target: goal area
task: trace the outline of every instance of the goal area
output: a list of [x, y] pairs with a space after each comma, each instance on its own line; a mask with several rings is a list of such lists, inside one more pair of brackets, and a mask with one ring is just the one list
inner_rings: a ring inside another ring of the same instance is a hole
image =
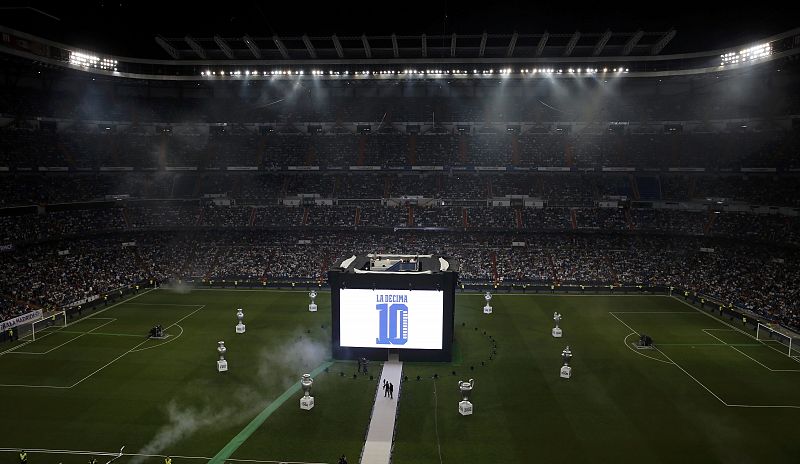
[[30, 324], [31, 338], [33, 340], [44, 337], [48, 333], [66, 326], [66, 316], [65, 311], [58, 311], [35, 321]]
[[756, 338], [757, 340], [768, 344], [775, 349], [787, 355], [796, 359], [800, 356], [800, 352], [798, 352], [798, 340], [791, 336], [783, 332], [758, 322], [756, 330]]

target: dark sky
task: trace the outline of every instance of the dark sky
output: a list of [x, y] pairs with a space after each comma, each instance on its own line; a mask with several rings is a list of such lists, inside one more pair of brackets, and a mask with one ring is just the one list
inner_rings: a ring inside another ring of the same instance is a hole
[[748, 7], [708, 7], [659, 1], [634, 3], [608, 2], [590, 7], [563, 1], [535, 2], [461, 1], [445, 0], [415, 1], [329, 1], [322, 3], [303, 1], [258, 1], [198, 0], [193, 2], [113, 0], [42, 2], [23, 0], [13, 6], [31, 6], [59, 19], [54, 19], [29, 9], [21, 10], [0, 6], [0, 24], [71, 45], [110, 54], [152, 58], [169, 58], [152, 38], [158, 34], [169, 37], [224, 35], [240, 37], [246, 33], [252, 36], [291, 35], [325, 35], [396, 34], [488, 33], [539, 33], [547, 29], [550, 33], [599, 32], [606, 30], [631, 32], [639, 28], [649, 31], [665, 31], [671, 27], [677, 28], [677, 36], [662, 53], [674, 53], [705, 50], [737, 45], [800, 26], [800, 20], [784, 6], [750, 2]]

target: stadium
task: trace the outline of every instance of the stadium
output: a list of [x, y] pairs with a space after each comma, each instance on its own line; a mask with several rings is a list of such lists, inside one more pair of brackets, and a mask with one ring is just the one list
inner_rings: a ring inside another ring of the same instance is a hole
[[487, 5], [483, 12], [445, 3], [417, 7], [280, 5], [254, 1], [213, 6], [106, 3], [0, 7], [0, 397], [6, 425], [0, 431], [1, 461], [24, 464], [367, 463], [798, 462], [800, 458], [800, 187], [800, 26], [788, 11], [710, 12], [677, 8], [658, 21], [643, 13]]

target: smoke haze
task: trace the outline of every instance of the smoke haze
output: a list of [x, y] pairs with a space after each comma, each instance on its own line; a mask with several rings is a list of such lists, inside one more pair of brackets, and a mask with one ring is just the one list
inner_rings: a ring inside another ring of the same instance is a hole
[[[274, 398], [294, 384], [298, 383], [302, 374], [310, 372], [330, 357], [330, 347], [326, 340], [311, 340], [307, 334], [299, 329], [289, 335], [288, 340], [279, 346], [262, 348], [258, 354], [256, 364], [253, 368], [256, 373], [256, 378], [252, 386], [238, 386], [221, 397], [197, 396], [197, 392], [189, 391], [184, 397], [171, 399], [166, 406], [167, 424], [160, 428], [154, 438], [139, 450], [138, 454], [149, 455], [170, 454], [170, 448], [201, 429], [230, 427], [241, 421], [243, 417], [251, 418], [264, 408], [270, 400], [263, 392], [274, 391]], [[130, 464], [140, 464], [147, 458], [136, 455]]]

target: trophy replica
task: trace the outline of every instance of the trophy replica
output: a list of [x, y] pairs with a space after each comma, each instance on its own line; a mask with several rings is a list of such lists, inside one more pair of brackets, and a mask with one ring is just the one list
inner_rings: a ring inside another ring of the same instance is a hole
[[473, 404], [469, 401], [469, 397], [474, 386], [474, 379], [470, 379], [469, 381], [458, 381], [458, 385], [461, 395], [463, 399], [459, 403], [459, 413], [462, 415], [471, 415], [473, 412]]
[[236, 313], [238, 320], [238, 324], [237, 324], [235, 329], [237, 334], [245, 333], [245, 326], [243, 323], [243, 316], [244, 318], [243, 310], [242, 308], [238, 308]]
[[304, 395], [300, 400], [300, 408], [303, 410], [311, 410], [314, 406], [314, 397], [310, 396], [311, 388], [313, 383], [313, 379], [310, 374], [306, 373], [301, 378], [300, 382]]
[[315, 303], [315, 299], [317, 295], [317, 293], [314, 289], [309, 292], [309, 296], [311, 300], [311, 302], [308, 307], [309, 311], [312, 312], [316, 312], [317, 310], [317, 304]]
[[562, 317], [562, 315], [557, 312], [554, 312], [553, 319], [555, 323], [555, 327], [552, 330], [552, 336], [556, 338], [561, 338], [562, 336], [562, 330], [559, 326], [560, 321]]
[[219, 341], [218, 344], [217, 351], [219, 354], [219, 359], [217, 362], [217, 368], [218, 372], [223, 372], [228, 370], [228, 366], [227, 362], [224, 357], [225, 353], [226, 353], [227, 349], [224, 344], [224, 341]]
[[483, 313], [486, 314], [491, 314], [492, 312], [492, 306], [490, 305], [490, 301], [492, 297], [491, 293], [487, 291], [484, 296], [485, 301], [486, 299], [486, 304], [483, 309]]
[[567, 379], [571, 377], [571, 369], [572, 369], [569, 365], [570, 360], [572, 356], [572, 353], [568, 345], [562, 352], [562, 359], [563, 365], [560, 370], [560, 377], [563, 378], [567, 378]]

